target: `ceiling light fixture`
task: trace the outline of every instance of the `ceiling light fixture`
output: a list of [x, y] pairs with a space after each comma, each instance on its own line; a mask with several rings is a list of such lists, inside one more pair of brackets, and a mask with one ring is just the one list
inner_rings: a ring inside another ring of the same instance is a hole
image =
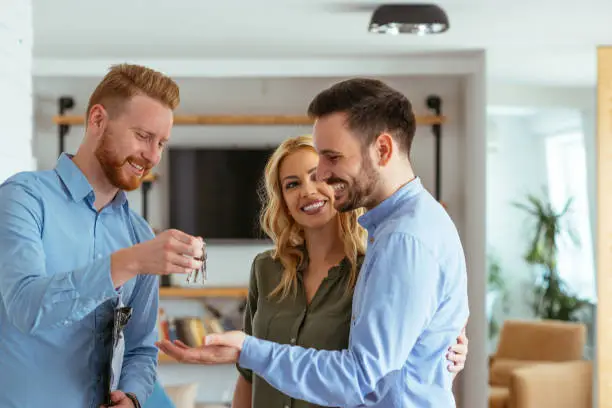
[[375, 10], [372, 16], [369, 27], [369, 31], [373, 33], [394, 35], [406, 33], [419, 35], [436, 34], [446, 31], [449, 27], [449, 21], [447, 16], [443, 9], [436, 5], [432, 4], [394, 4], [390, 5], [381, 5]]

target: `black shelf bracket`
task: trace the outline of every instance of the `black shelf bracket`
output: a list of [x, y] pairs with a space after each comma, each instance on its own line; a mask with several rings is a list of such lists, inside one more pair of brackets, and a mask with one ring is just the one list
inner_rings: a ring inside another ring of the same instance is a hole
[[[441, 147], [442, 127], [440, 123], [432, 124], [432, 132], [435, 138], [435, 197], [437, 201], [441, 201]], [[427, 107], [437, 116], [441, 116], [442, 112], [441, 105], [442, 105], [442, 101], [440, 97], [436, 95], [429, 95], [426, 100]]]
[[[74, 98], [67, 96], [61, 96], [58, 101], [58, 105], [59, 115], [61, 116], [65, 115], [66, 111], [74, 108], [75, 103]], [[69, 133], [70, 125], [64, 124], [58, 124], [59, 148], [59, 156], [65, 151], [65, 136]]]
[[148, 222], [148, 194], [151, 188], [152, 188], [153, 182], [151, 181], [143, 181], [141, 185], [142, 201], [142, 215], [144, 219]]

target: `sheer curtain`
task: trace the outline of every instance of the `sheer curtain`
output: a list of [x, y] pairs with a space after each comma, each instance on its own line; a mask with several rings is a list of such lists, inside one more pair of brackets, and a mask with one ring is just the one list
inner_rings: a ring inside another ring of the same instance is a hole
[[559, 240], [558, 270], [561, 277], [569, 286], [570, 291], [581, 297], [594, 301], [596, 300], [593, 248], [593, 235], [591, 229], [591, 208], [589, 200], [587, 184], [587, 165], [583, 133], [579, 130], [557, 133], [546, 138], [546, 148], [549, 194], [552, 206], [558, 211], [563, 209], [568, 199], [572, 198], [572, 204], [567, 214], [563, 217], [565, 222], [563, 225], [571, 228], [578, 242], [574, 242], [568, 234], [564, 231]]

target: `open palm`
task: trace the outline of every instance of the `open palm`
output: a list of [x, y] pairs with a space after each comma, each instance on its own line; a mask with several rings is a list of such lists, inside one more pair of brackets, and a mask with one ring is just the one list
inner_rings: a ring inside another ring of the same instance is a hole
[[230, 364], [238, 361], [243, 344], [246, 337], [245, 333], [240, 331], [230, 331], [219, 334], [213, 334], [209, 335], [204, 339], [205, 345], [198, 347], [189, 347], [179, 340], [172, 342], [165, 340], [157, 343], [157, 346], [164, 352], [179, 362], [193, 364]]
[[196, 347], [189, 347], [179, 340], [172, 342], [166, 340], [157, 343], [157, 346], [165, 353], [179, 362], [189, 364], [228, 364], [237, 362], [239, 357], [239, 349], [229, 346], [207, 345]]

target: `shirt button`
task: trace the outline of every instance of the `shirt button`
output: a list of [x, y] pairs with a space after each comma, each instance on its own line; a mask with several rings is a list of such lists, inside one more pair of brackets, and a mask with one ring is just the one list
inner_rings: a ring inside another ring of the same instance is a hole
[[296, 338], [291, 338], [290, 342], [292, 343], [290, 344], [295, 344], [296, 342]]
[[103, 255], [99, 254], [97, 256], [98, 259], [102, 258], [102, 256]]
[[369, 237], [369, 242], [372, 243], [374, 242], [374, 237]]

